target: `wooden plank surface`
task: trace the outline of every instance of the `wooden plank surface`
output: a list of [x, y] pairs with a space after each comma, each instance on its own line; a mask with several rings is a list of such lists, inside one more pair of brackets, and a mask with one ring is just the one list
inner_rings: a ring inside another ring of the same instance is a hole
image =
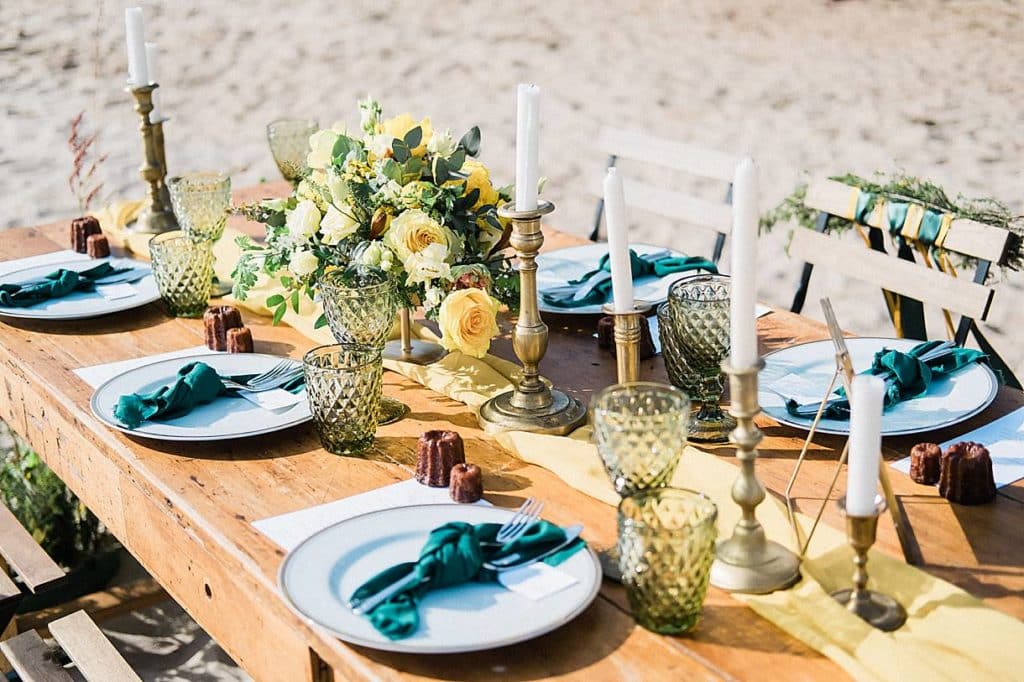
[[85, 611], [80, 610], [49, 623], [49, 630], [53, 637], [75, 665], [79, 672], [90, 682], [139, 682], [140, 678], [133, 671]]
[[[251, 526], [251, 520], [300, 509], [411, 477], [417, 436], [427, 428], [451, 428], [463, 434], [468, 458], [483, 467], [490, 502], [512, 508], [530, 494], [546, 500], [546, 516], [556, 523], [585, 522], [587, 540], [598, 547], [614, 544], [615, 510], [566, 486], [550, 472], [513, 459], [482, 433], [464, 406], [387, 372], [385, 392], [411, 406], [409, 418], [380, 429], [376, 443], [363, 458], [334, 457], [321, 450], [311, 427], [228, 443], [196, 445], [133, 440], [104, 427], [88, 413], [90, 390], [71, 369], [201, 344], [201, 322], [167, 318], [155, 304], [128, 315], [51, 326], [36, 322], [0, 323], [0, 415], [33, 446], [170, 593], [258, 680], [314, 679], [314, 659], [322, 660], [338, 679], [540, 679], [547, 678], [640, 679], [843, 679], [840, 668], [760, 618], [722, 591], [711, 589], [702, 625], [691, 637], [663, 638], [636, 627], [626, 610], [621, 587], [606, 582], [596, 603], [573, 623], [533, 642], [494, 651], [450, 657], [412, 657], [349, 647], [288, 611], [276, 588], [276, 572], [285, 553]], [[977, 508], [954, 507], [897, 472], [893, 478], [929, 571], [960, 585], [1014, 616], [1024, 616], [1024, 533], [1021, 522], [1024, 500], [1020, 485], [1004, 489], [996, 504]], [[542, 370], [558, 385], [583, 399], [614, 380], [614, 359], [592, 341], [595, 318], [549, 316], [552, 338]], [[758, 421], [767, 434], [758, 473], [775, 494], [784, 487], [801, 442], [801, 433], [762, 418]], [[791, 314], [773, 313], [758, 322], [762, 350], [827, 336], [822, 326]], [[824, 438], [805, 465], [798, 488], [804, 508], [813, 506], [831, 474], [837, 439]], [[5, 257], [16, 258], [63, 248], [66, 231], [58, 226], [8, 231]], [[298, 356], [313, 344], [288, 328], [271, 328], [266, 320], [247, 316], [259, 351]], [[973, 421], [974, 425], [1022, 404], [1022, 394], [1004, 389], [996, 406]], [[882, 520], [878, 547], [895, 555], [900, 550], [890, 523]], [[643, 362], [643, 378], [665, 380], [664, 368], [659, 359]], [[545, 249], [571, 245], [576, 239], [551, 232]], [[894, 440], [888, 458], [907, 452], [909, 439]], [[495, 353], [511, 358], [508, 335], [495, 343]], [[824, 521], [842, 528], [838, 511], [830, 504]], [[249, 197], [272, 194], [259, 187]], [[728, 447], [714, 453], [731, 459]]]
[[53, 649], [47, 646], [35, 631], [28, 631], [0, 643], [0, 650], [6, 657], [20, 677], [25, 682], [72, 682], [73, 678], [62, 666], [55, 662]]
[[[5, 505], [0, 502], [0, 554], [28, 587], [34, 592], [50, 587], [64, 580], [66, 574], [46, 553]], [[4, 588], [0, 584], [0, 592]]]

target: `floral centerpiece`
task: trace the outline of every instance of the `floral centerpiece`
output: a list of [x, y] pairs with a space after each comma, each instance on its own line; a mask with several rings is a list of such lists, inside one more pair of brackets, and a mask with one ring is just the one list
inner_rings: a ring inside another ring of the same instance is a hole
[[[383, 120], [381, 106], [373, 98], [360, 102], [360, 130], [351, 131], [341, 123], [310, 136], [309, 172], [287, 199], [266, 200], [244, 208], [242, 212], [266, 225], [266, 244], [258, 244], [247, 237], [237, 239], [243, 252], [234, 272], [235, 296], [243, 301], [261, 272], [279, 281], [284, 291], [269, 297], [265, 304], [274, 311], [275, 324], [282, 318], [290, 305], [297, 313], [301, 296], [313, 298], [319, 281], [329, 270], [356, 265], [377, 267], [395, 279], [404, 306], [423, 306], [427, 317], [439, 321], [443, 346], [479, 357], [485, 354], [497, 330], [496, 315], [501, 303], [513, 305], [518, 301], [518, 280], [505, 253], [510, 227], [497, 215], [497, 207], [511, 198], [511, 187], [494, 187], [488, 168], [476, 159], [480, 146], [480, 131], [476, 126], [456, 141], [449, 130], [434, 131], [429, 117], [417, 122], [409, 113]], [[327, 324], [322, 315], [316, 326]]]

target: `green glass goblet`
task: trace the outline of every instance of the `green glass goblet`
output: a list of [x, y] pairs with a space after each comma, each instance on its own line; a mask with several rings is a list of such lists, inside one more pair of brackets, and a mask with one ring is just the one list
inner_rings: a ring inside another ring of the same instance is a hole
[[382, 380], [381, 348], [357, 344], [337, 344], [314, 348], [303, 357], [303, 365], [308, 398], [315, 426], [324, 448], [334, 454], [351, 454], [363, 451], [373, 443], [377, 427], [378, 404]]
[[[318, 284], [323, 309], [333, 336], [340, 343], [356, 343], [383, 349], [392, 329], [398, 303], [396, 283], [379, 269], [365, 266], [357, 266], [328, 272]], [[398, 400], [381, 395], [378, 422], [382, 426], [397, 421], [408, 413], [408, 407]]]
[[310, 151], [309, 139], [319, 128], [317, 121], [312, 119], [281, 118], [270, 123], [266, 127], [268, 143], [274, 159], [283, 177], [295, 187], [308, 171], [307, 157]]
[[723, 275], [695, 275], [678, 280], [670, 289], [667, 306], [671, 320], [669, 331], [674, 331], [681, 355], [694, 374], [693, 399], [700, 402], [700, 408], [691, 425], [690, 440], [708, 442], [726, 442], [737, 421], [722, 410], [720, 402], [725, 383], [721, 365], [730, 350], [730, 278]]
[[[231, 181], [229, 176], [223, 173], [214, 171], [203, 171], [183, 174], [169, 179], [167, 185], [175, 215], [183, 231], [194, 240], [205, 240], [215, 243], [222, 237], [231, 207]], [[214, 275], [211, 295], [215, 297], [227, 295], [231, 290], [233, 284], [229, 281], [221, 281]]]
[[691, 631], [700, 620], [715, 552], [717, 508], [709, 498], [699, 492], [667, 487], [639, 492], [622, 500], [618, 508], [618, 542], [619, 566], [633, 616], [640, 625], [659, 634], [675, 635]]

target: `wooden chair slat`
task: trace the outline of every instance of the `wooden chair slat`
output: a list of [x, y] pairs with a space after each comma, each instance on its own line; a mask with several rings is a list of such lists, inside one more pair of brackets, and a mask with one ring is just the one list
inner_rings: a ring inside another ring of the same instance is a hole
[[991, 288], [965, 279], [952, 278], [938, 271], [924, 268], [911, 262], [898, 259], [806, 229], [796, 229], [790, 247], [790, 254], [794, 257], [843, 275], [875, 284], [882, 288], [964, 315], [981, 320], [985, 319], [994, 293]]
[[6, 640], [0, 643], [0, 651], [7, 659], [13, 668], [24, 682], [72, 682], [73, 678], [65, 669], [54, 660], [54, 650], [47, 645], [33, 629]]
[[[731, 233], [732, 213], [731, 205], [713, 202], [623, 177], [623, 185], [626, 204], [630, 207], [684, 223], [713, 230], [722, 234]], [[591, 189], [595, 196], [600, 196], [603, 190], [599, 184], [594, 184]]]
[[90, 682], [140, 682], [140, 678], [133, 671], [85, 611], [80, 610], [69, 615], [53, 621], [49, 625], [49, 631], [83, 676]]
[[19, 599], [21, 595], [21, 591], [4, 570], [0, 570], [0, 605], [6, 604], [10, 600]]
[[0, 503], [0, 554], [33, 592], [53, 585], [65, 579], [65, 573], [46, 553], [35, 541], [6, 506]]
[[[965, 219], [955, 219], [952, 223], [943, 244], [945, 249], [968, 256], [997, 263], [1002, 260], [1010, 237], [1009, 230]], [[856, 188], [833, 180], [820, 179], [810, 183], [804, 203], [808, 207], [834, 215], [852, 219], [856, 196]], [[878, 229], [887, 229], [887, 225], [884, 225], [871, 214], [866, 224], [870, 227]]]
[[598, 136], [598, 147], [606, 153], [623, 158], [654, 164], [688, 173], [697, 176], [715, 179], [731, 183], [740, 158], [724, 153], [636, 132], [610, 127], [602, 127]]

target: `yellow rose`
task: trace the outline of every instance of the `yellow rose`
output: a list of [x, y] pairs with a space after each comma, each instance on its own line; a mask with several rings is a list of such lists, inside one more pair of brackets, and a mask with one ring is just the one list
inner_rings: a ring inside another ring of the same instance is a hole
[[442, 334], [441, 345], [450, 351], [460, 351], [468, 355], [479, 358], [488, 352], [491, 340], [500, 332], [495, 320], [500, 304], [484, 290], [475, 288], [467, 288], [451, 292], [441, 304], [438, 319], [438, 323]]
[[388, 143], [393, 139], [403, 139], [407, 132], [418, 126], [421, 128], [422, 136], [420, 144], [411, 150], [413, 156], [421, 157], [426, 153], [427, 145], [433, 134], [431, 121], [428, 116], [419, 122], [415, 121], [409, 113], [405, 113], [381, 122], [381, 132], [389, 136]]
[[[468, 178], [464, 181], [466, 186], [465, 194], [467, 195], [475, 189], [479, 189], [479, 195], [472, 208], [477, 208], [484, 205], [496, 205], [499, 201], [499, 194], [491, 183], [489, 171], [485, 165], [475, 159], [467, 158], [462, 166], [461, 171], [468, 174]], [[463, 181], [459, 180], [453, 181], [449, 180], [444, 185], [452, 185]]]
[[461, 244], [452, 231], [439, 223], [421, 210], [408, 210], [393, 219], [384, 236], [383, 241], [396, 255], [403, 264], [407, 262], [411, 254], [420, 252], [433, 243], [443, 244], [448, 250], [449, 257], [454, 257], [453, 253]]

